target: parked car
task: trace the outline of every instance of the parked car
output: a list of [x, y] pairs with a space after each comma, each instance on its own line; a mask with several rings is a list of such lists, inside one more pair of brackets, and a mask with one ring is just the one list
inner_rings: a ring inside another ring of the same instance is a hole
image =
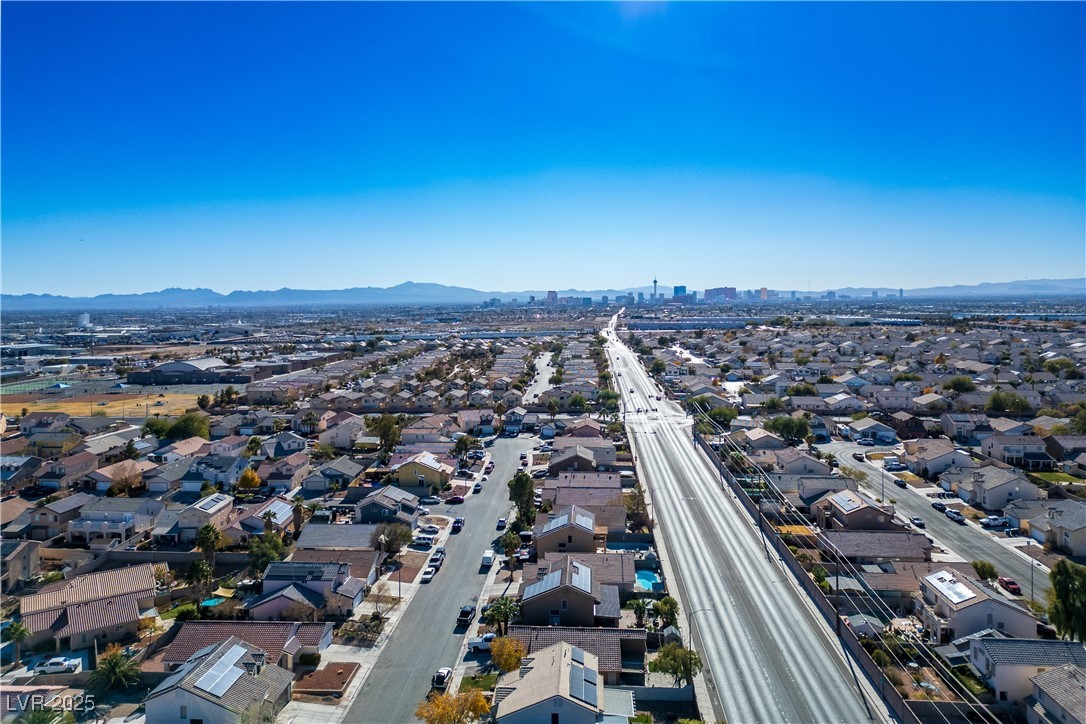
[[473, 493], [478, 494], [482, 492], [483, 488], [482, 484], [480, 483], [476, 483], [473, 488]]
[[473, 638], [468, 641], [468, 650], [474, 653], [478, 653], [490, 650], [492, 641], [497, 637], [495, 633], [488, 633], [481, 637]]
[[865, 459], [864, 453], [860, 452], [855, 452], [851, 454], [853, 458], [858, 461], [864, 461]]
[[456, 624], [465, 626], [470, 625], [476, 616], [477, 612], [473, 605], [465, 605], [459, 611]]
[[926, 526], [923, 518], [918, 516], [910, 518], [910, 523], [918, 528], [925, 528]]
[[496, 528], [499, 530], [504, 530], [507, 525], [507, 519], [503, 517], [498, 519]]
[[419, 528], [420, 531], [427, 534], [435, 535], [439, 534], [441, 530], [438, 526], [431, 524], [427, 524]]
[[444, 561], [444, 556], [440, 556], [436, 554], [432, 554], [428, 562], [428, 568], [439, 569]]
[[999, 585], [1009, 592], [1015, 595], [1022, 595], [1021, 586], [1012, 578], [1004, 576], [997, 579]]
[[443, 502], [441, 499], [435, 496], [427, 496], [429, 497], [422, 498], [419, 502], [425, 505], [439, 505]]
[[440, 690], [443, 691], [447, 689], [452, 679], [452, 668], [444, 667], [437, 670], [437, 672], [432, 676], [431, 685], [432, 689]]
[[539, 479], [546, 478], [549, 472], [545, 469], [535, 470], [532, 474], [531, 472], [531, 477], [535, 479]]
[[421, 580], [422, 583], [427, 583], [431, 582], [436, 574], [437, 569], [433, 567], [427, 567], [423, 572]]
[[1007, 519], [1001, 516], [987, 516], [980, 519], [979, 523], [984, 527], [1001, 527], [1008, 524]]
[[855, 442], [859, 445], [867, 447], [871, 446], [875, 446], [875, 441], [871, 439], [867, 438], [863, 438]]
[[966, 520], [965, 516], [957, 510], [951, 509], [947, 509], [945, 512], [946, 517], [960, 524], [965, 524]]
[[446, 500], [446, 503], [451, 504], [461, 504], [465, 502], [464, 496], [452, 496]]
[[76, 672], [81, 664], [79, 659], [70, 659], [62, 656], [51, 658], [36, 665], [34, 668], [34, 674], [46, 674], [67, 673]]
[[940, 512], [944, 512], [948, 509], [944, 503], [938, 501], [934, 501], [931, 505], [932, 508]]
[[460, 532], [463, 528], [464, 524], [464, 518], [460, 517], [454, 519], [451, 528], [451, 532], [456, 533]]

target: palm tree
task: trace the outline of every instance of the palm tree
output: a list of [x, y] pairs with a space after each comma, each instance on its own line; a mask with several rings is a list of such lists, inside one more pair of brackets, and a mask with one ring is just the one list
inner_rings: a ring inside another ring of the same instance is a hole
[[498, 542], [507, 557], [508, 566], [511, 574], [515, 563], [515, 553], [522, 543], [520, 536], [508, 529]]
[[551, 422], [554, 423], [558, 409], [558, 404], [553, 398], [547, 401], [547, 410], [551, 417]]
[[494, 409], [495, 415], [498, 417], [499, 423], [496, 427], [500, 429], [501, 425], [500, 422], [504, 415], [507, 409], [506, 404], [500, 400], [495, 404]]
[[505, 636], [510, 622], [518, 615], [520, 607], [518, 602], [515, 599], [507, 597], [502, 597], [491, 603], [486, 613], [487, 621], [496, 625], [499, 636]]
[[213, 579], [213, 570], [209, 564], [204, 560], [200, 559], [196, 559], [190, 565], [186, 574], [186, 578], [197, 590], [201, 602], [205, 597], [204, 595], [210, 587], [209, 585]]
[[204, 525], [198, 530], [196, 538], [196, 546], [202, 553], [209, 566], [214, 570], [215, 560], [215, 553], [218, 549], [222, 548], [225, 542], [221, 531], [213, 525], [209, 523]]
[[75, 720], [71, 713], [49, 708], [42, 709], [26, 709], [16, 720], [17, 724], [74, 724]]
[[105, 691], [120, 688], [127, 689], [137, 684], [141, 678], [140, 664], [132, 657], [128, 655], [116, 644], [111, 644], [98, 659], [96, 667], [90, 674], [89, 681], [91, 688], [97, 691]]
[[15, 662], [18, 663], [21, 657], [21, 644], [31, 633], [29, 629], [23, 624], [19, 622], [14, 622], [8, 628], [5, 634], [7, 639], [13, 642], [15, 646]]
[[304, 498], [300, 495], [293, 497], [293, 515], [292, 524], [295, 541], [299, 536], [304, 522], [305, 504]]
[[648, 603], [645, 599], [639, 598], [635, 598], [630, 601], [630, 607], [636, 618], [636, 626], [639, 628], [643, 628], [645, 623], [645, 616], [648, 609]]

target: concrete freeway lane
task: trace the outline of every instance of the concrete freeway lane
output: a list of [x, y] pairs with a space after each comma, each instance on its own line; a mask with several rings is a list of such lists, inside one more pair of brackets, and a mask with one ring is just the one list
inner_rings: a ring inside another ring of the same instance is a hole
[[430, 676], [441, 666], [455, 667], [466, 631], [456, 628], [455, 622], [460, 606], [472, 603], [477, 604], [486, 578], [480, 571], [481, 555], [498, 535], [495, 522], [510, 511], [507, 483], [518, 469], [520, 453], [531, 449], [537, 438], [499, 438], [490, 449], [495, 465], [482, 493], [469, 495], [463, 505], [430, 506], [432, 514], [465, 517], [465, 528], [460, 534], [450, 535], [444, 544], [449, 557], [431, 583], [420, 586], [390, 637], [385, 641], [376, 665], [360, 690], [345, 719], [350, 724], [398, 724], [417, 721], [413, 712], [429, 690]]
[[[925, 532], [941, 546], [952, 551], [967, 561], [986, 560], [994, 564], [1000, 575], [1009, 576], [1017, 580], [1026, 596], [1030, 596], [1031, 560], [1033, 567], [1033, 598], [1043, 603], [1050, 585], [1046, 569], [1008, 544], [1013, 540], [1021, 543], [1023, 539], [998, 539], [987, 533], [977, 523], [958, 524], [930, 506], [934, 500], [910, 486], [904, 490], [893, 483], [894, 477], [882, 469], [881, 465], [867, 460], [857, 461], [851, 455], [855, 452], [883, 452], [884, 448], [863, 447], [851, 442], [833, 442], [818, 446], [821, 451], [835, 455], [842, 465], [860, 469], [868, 474], [868, 479], [860, 485], [870, 495], [879, 498], [885, 485], [885, 500], [895, 499], [895, 509], [902, 518], [922, 517], [925, 522]], [[954, 500], [943, 500], [950, 504]]]
[[[712, 687], [715, 718], [732, 722], [838, 722], [889, 721], [888, 713], [858, 669], [843, 654], [832, 632], [808, 603], [789, 573], [776, 558], [768, 558], [756, 527], [730, 496], [722, 491], [719, 475], [693, 445], [688, 417], [675, 403], [655, 400], [660, 392], [631, 351], [610, 334], [608, 351], [627, 410], [626, 423], [633, 440], [639, 473], [649, 492], [655, 518], [678, 581], [680, 596], [690, 622], [687, 626], [704, 661]], [[630, 412], [640, 407], [648, 412]]]

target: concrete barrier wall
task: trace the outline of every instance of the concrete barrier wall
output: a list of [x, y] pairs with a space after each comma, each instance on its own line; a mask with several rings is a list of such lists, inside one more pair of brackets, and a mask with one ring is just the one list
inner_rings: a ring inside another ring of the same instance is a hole
[[[136, 564], [141, 563], [160, 563], [164, 562], [173, 565], [183, 565], [202, 557], [202, 553], [198, 551], [146, 551], [110, 550], [104, 554], [104, 559], [114, 563]], [[222, 565], [231, 566], [249, 566], [249, 556], [247, 552], [234, 552], [220, 551], [215, 554], [216, 568]]]
[[608, 686], [612, 688], [632, 692], [635, 698], [635, 703], [641, 701], [684, 701], [693, 702], [695, 697], [694, 687], [689, 685], [678, 687], [623, 686]]

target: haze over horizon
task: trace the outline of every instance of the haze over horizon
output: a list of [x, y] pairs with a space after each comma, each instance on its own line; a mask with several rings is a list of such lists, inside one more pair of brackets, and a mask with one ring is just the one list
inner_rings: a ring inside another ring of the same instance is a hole
[[1086, 268], [1086, 102], [1082, 3], [750, 4], [5, 3], [1, 55], [3, 292], [84, 296], [181, 288], [242, 289], [388, 287], [407, 279], [488, 290], [628, 288], [659, 279], [693, 289], [721, 286], [774, 288], [917, 287], [1081, 276]]

